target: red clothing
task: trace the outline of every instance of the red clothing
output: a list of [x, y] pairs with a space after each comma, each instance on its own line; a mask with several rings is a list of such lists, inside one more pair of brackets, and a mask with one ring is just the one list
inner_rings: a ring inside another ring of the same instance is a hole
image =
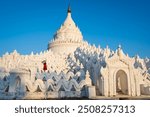
[[47, 64], [45, 63], [43, 63], [43, 70], [46, 71], [47, 69]]

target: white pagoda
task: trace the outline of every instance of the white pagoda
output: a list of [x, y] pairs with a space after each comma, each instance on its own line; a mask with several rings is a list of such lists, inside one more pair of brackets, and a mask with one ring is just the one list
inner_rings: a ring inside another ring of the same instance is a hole
[[65, 21], [58, 30], [54, 36], [54, 38], [48, 45], [48, 50], [36, 54], [24, 55], [19, 54], [16, 50], [11, 53], [7, 53], [0, 58], [0, 99], [48, 99], [55, 98], [53, 99], [62, 98], [89, 98], [95, 99], [100, 97], [107, 98], [119, 98], [124, 97], [128, 98], [135, 97], [150, 97], [150, 59], [141, 59], [138, 55], [134, 57], [130, 57], [124, 53], [120, 45], [118, 47], [115, 51], [109, 49], [109, 47], [104, 48], [92, 46], [87, 42], [83, 40], [83, 36], [79, 29], [74, 22], [71, 16], [71, 10], [69, 6], [67, 13], [67, 17]]

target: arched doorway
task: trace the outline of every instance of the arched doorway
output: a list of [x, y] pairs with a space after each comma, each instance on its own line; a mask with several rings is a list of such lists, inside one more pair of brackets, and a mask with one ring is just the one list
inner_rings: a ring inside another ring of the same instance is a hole
[[123, 70], [119, 70], [116, 74], [116, 91], [117, 95], [128, 95], [128, 82], [127, 75]]

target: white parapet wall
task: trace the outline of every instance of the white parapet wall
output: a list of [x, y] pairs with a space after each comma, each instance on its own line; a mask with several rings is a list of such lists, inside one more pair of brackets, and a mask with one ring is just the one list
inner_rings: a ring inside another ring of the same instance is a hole
[[150, 85], [145, 84], [141, 84], [140, 86], [141, 90], [141, 94], [144, 95], [150, 95]]

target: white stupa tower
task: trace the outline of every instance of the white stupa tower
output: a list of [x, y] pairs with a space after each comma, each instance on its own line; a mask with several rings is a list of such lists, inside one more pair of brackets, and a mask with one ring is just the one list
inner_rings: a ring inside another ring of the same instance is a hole
[[58, 30], [54, 36], [54, 38], [48, 45], [48, 50], [50, 50], [54, 52], [55, 53], [66, 53], [66, 54], [74, 52], [78, 46], [79, 47], [83, 42], [83, 38], [82, 34], [79, 29], [76, 25], [71, 16], [71, 9], [69, 5], [67, 13], [67, 17], [64, 22]]

